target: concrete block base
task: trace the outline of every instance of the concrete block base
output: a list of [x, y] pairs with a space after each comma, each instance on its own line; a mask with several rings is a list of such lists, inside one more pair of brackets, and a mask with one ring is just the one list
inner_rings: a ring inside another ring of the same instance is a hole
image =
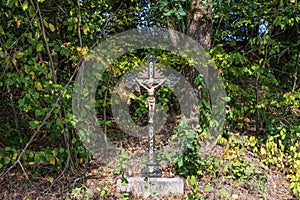
[[177, 195], [183, 195], [184, 193], [184, 183], [183, 179], [179, 178], [153, 178], [149, 177], [148, 180], [145, 180], [145, 177], [126, 177], [127, 182], [129, 183], [122, 183], [121, 179], [120, 178], [117, 182], [117, 190], [121, 192], [132, 192], [133, 195], [137, 196], [141, 196], [145, 198], [149, 197], [150, 196], [165, 196], [170, 194]]

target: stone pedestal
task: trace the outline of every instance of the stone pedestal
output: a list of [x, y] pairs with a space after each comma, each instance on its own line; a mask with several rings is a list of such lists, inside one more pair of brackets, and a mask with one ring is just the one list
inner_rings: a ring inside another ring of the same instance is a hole
[[184, 193], [184, 183], [183, 179], [179, 178], [159, 178], [149, 177], [146, 181], [145, 177], [126, 177], [127, 182], [129, 183], [122, 183], [121, 179], [120, 178], [117, 182], [117, 190], [121, 192], [131, 192], [136, 196], [141, 196], [145, 198], [149, 197], [150, 196], [163, 196], [171, 194], [176, 195], [183, 195]]

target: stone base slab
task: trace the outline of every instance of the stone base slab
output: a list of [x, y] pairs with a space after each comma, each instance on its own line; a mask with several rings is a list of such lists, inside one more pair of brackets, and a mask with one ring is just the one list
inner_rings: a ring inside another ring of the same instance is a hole
[[117, 182], [117, 190], [120, 192], [132, 192], [133, 195], [137, 196], [141, 196], [145, 198], [149, 197], [150, 196], [165, 196], [170, 194], [177, 195], [183, 195], [184, 193], [184, 183], [183, 179], [179, 178], [159, 178], [149, 177], [146, 181], [145, 177], [125, 177], [128, 182], [127, 184], [122, 182], [121, 178]]

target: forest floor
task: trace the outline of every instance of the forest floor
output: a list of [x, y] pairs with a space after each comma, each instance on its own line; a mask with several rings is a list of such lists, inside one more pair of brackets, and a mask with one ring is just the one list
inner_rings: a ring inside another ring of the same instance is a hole
[[[1, 177], [0, 182], [0, 199], [18, 199], [22, 200], [41, 199], [49, 200], [52, 199], [143, 199], [130, 194], [117, 192], [116, 184], [117, 180], [121, 178], [120, 173], [116, 173], [116, 166], [108, 166], [96, 160], [90, 160], [88, 161], [83, 161], [74, 172], [68, 171], [61, 174], [61, 170], [55, 174], [55, 173], [43, 175], [36, 177], [29, 173], [30, 169], [25, 167], [24, 171], [19, 167], [12, 170], [5, 177]], [[242, 179], [226, 177], [221, 174], [212, 176], [211, 174], [205, 175], [198, 181], [198, 189], [204, 199], [231, 199], [248, 200], [265, 199], [269, 200], [290, 199], [294, 197], [290, 195], [289, 182], [286, 181], [286, 177], [284, 172], [271, 166], [267, 167], [263, 167], [260, 160], [251, 151], [247, 150], [243, 157], [254, 169], [256, 176], [249, 177]], [[132, 155], [140, 151], [144, 151], [146, 143], [146, 138], [138, 141], [129, 137], [116, 142], [122, 143], [128, 155]], [[224, 157], [228, 150], [225, 145], [220, 144], [216, 144], [211, 153], [223, 161]], [[146, 199], [186, 199], [186, 194], [192, 193], [192, 188], [185, 183], [185, 196], [176, 196], [160, 197], [156, 196]], [[163, 177], [175, 177], [173, 168], [167, 165], [163, 167]], [[134, 176], [139, 176], [139, 171], [135, 170]], [[209, 189], [206, 188], [209, 183]]]
[[[31, 181], [27, 179], [23, 172], [19, 170], [15, 170], [5, 177], [5, 180], [1, 180], [2, 183], [0, 187], [0, 199], [22, 199], [26, 200], [33, 199], [114, 199], [121, 199], [122, 195], [116, 191], [116, 183], [120, 176], [114, 174], [114, 169], [99, 165], [96, 161], [90, 161], [88, 164], [84, 164], [73, 173], [66, 173], [51, 187], [51, 180], [48, 176], [44, 178], [40, 178], [35, 181], [30, 177]], [[289, 193], [289, 183], [286, 181], [284, 173], [270, 169], [262, 171], [266, 178], [263, 180], [257, 180], [257, 177], [247, 181], [222, 179], [216, 179], [211, 182], [212, 188], [209, 192], [203, 190], [204, 185], [210, 177], [203, 177], [199, 182], [199, 189], [207, 199], [243, 199], [247, 200], [252, 199], [266, 199], [270, 200], [289, 199], [294, 199]], [[228, 197], [222, 197], [217, 190], [223, 187], [229, 193]], [[170, 177], [174, 176], [170, 169], [164, 169], [164, 177]], [[175, 197], [169, 196], [160, 199], [186, 199], [183, 197]], [[185, 188], [185, 194], [190, 193], [192, 189], [186, 185]], [[222, 151], [222, 147], [217, 145], [218, 151]], [[143, 199], [136, 197], [132, 197], [132, 199]], [[154, 197], [151, 199], [159, 199], [161, 198]], [[253, 159], [249, 155], [247, 159]], [[92, 194], [88, 192], [92, 190]], [[55, 175], [52, 173], [51, 177]]]

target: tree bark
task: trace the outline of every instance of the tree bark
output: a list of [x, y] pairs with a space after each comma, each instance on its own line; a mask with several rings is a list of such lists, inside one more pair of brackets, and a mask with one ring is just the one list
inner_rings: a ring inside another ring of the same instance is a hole
[[[211, 39], [213, 24], [212, 19], [213, 15], [212, 10], [212, 5], [211, 0], [204, 4], [199, 0], [192, 0], [190, 7], [190, 10], [188, 14], [186, 29], [186, 34], [190, 37], [198, 42], [203, 48], [203, 50], [208, 51], [211, 47]], [[194, 82], [199, 75], [199, 73], [196, 68], [188, 65], [182, 65], [181, 72], [187, 79], [193, 87], [195, 91], [193, 91], [196, 95], [198, 99], [202, 99], [202, 92]], [[194, 117], [191, 116], [196, 116], [199, 112], [199, 108], [192, 108], [192, 111], [190, 119], [193, 122], [188, 124], [194, 124]]]
[[[212, 4], [209, 0], [206, 4], [202, 4], [200, 0], [192, 0], [190, 7], [190, 10], [188, 14], [187, 25], [187, 35], [195, 40], [200, 43], [204, 50], [207, 51], [211, 48], [211, 38], [213, 25], [212, 20], [213, 15], [212, 10]], [[189, 66], [184, 65], [181, 69], [181, 73], [187, 78], [194, 87], [194, 88], [198, 88], [197, 87], [194, 83], [195, 80], [198, 76], [199, 75], [196, 69]], [[201, 91], [198, 91], [198, 97], [201, 97]]]
[[204, 49], [204, 50], [208, 51], [211, 47], [211, 37], [213, 25], [213, 23], [212, 16], [213, 18], [212, 9], [212, 5], [210, 1], [209, 0], [206, 4], [202, 4], [200, 0], [192, 0], [191, 4], [191, 8], [189, 13], [187, 25], [187, 35], [189, 36], [200, 43]]

